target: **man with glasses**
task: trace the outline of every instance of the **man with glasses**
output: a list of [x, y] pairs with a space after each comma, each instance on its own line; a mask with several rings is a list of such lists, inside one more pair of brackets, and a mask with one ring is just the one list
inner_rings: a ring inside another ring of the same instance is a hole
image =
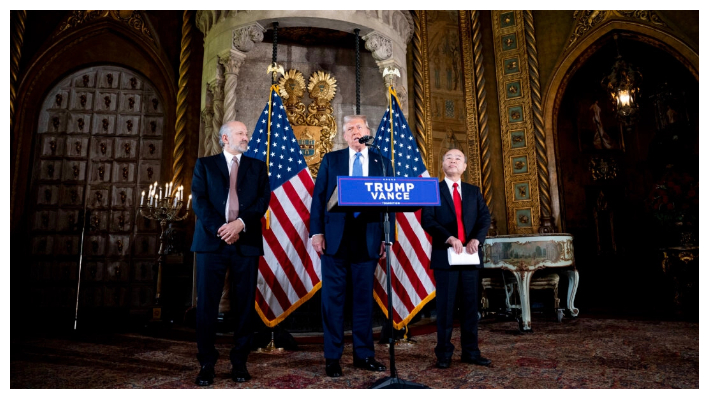
[[320, 166], [314, 189], [311, 209], [310, 232], [313, 247], [321, 256], [322, 284], [322, 312], [324, 339], [324, 356], [326, 360], [326, 374], [331, 377], [343, 376], [339, 361], [343, 353], [344, 339], [344, 309], [347, 280], [351, 279], [353, 302], [352, 328], [354, 367], [372, 371], [385, 371], [386, 367], [375, 359], [371, 321], [373, 302], [373, 290], [374, 272], [379, 259], [385, 256], [381, 213], [363, 210], [359, 212], [329, 212], [326, 205], [337, 185], [337, 176], [391, 176], [391, 166], [388, 160], [370, 152], [365, 144], [359, 142], [360, 138], [370, 134], [365, 115], [345, 116], [343, 129], [348, 148], [325, 154]]

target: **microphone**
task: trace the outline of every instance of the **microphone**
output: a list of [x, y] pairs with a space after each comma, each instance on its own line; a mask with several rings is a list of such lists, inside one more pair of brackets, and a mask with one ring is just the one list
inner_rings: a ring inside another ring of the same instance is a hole
[[365, 136], [363, 136], [357, 140], [361, 144], [363, 144], [374, 138], [374, 137], [367, 135]]

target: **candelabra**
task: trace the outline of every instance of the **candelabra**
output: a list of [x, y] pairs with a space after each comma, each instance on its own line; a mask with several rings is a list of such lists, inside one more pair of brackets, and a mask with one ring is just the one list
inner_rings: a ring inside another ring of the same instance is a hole
[[184, 203], [184, 192], [182, 186], [178, 187], [173, 191], [172, 183], [166, 183], [164, 195], [162, 187], [158, 188], [158, 184], [156, 181], [149, 189], [147, 202], [145, 199], [145, 191], [141, 192], [140, 214], [147, 219], [152, 220], [156, 220], [160, 222], [161, 232], [159, 238], [160, 243], [158, 252], [155, 303], [153, 310], [152, 322], [161, 320], [162, 312], [161, 294], [162, 272], [164, 260], [165, 249], [166, 227], [168, 222], [172, 222], [184, 220], [188, 216], [189, 212], [192, 195], [189, 195], [184, 214], [180, 216], [179, 214], [183, 207]]

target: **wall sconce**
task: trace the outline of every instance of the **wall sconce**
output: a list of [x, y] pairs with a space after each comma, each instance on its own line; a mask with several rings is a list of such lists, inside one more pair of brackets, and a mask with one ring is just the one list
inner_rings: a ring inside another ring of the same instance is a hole
[[638, 101], [640, 93], [640, 86], [642, 82], [642, 75], [637, 68], [623, 59], [620, 53], [618, 45], [618, 35], [614, 33], [614, 38], [618, 55], [609, 75], [602, 79], [601, 84], [611, 97], [614, 109], [619, 120], [626, 125], [632, 124], [639, 109]]

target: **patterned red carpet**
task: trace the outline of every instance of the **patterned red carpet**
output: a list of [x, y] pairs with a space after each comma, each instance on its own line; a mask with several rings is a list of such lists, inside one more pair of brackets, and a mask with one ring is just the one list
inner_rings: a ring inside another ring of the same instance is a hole
[[[480, 345], [483, 355], [493, 360], [492, 367], [488, 368], [460, 363], [458, 329], [454, 334], [454, 343], [458, 349], [451, 369], [439, 370], [434, 365], [435, 329], [427, 328], [413, 338], [419, 343], [411, 348], [397, 348], [397, 366], [400, 378], [424, 384], [432, 388], [699, 388], [699, 324], [679, 321], [655, 321], [581, 317], [559, 323], [548, 320], [534, 320], [534, 334], [516, 334], [516, 323], [483, 320], [480, 327]], [[195, 359], [196, 345], [193, 341], [176, 338], [158, 338], [135, 334], [106, 334], [68, 338], [11, 337], [11, 388], [196, 388], [193, 382], [199, 368]], [[221, 339], [218, 348], [221, 355], [213, 388], [366, 388], [390, 373], [372, 373], [352, 368], [352, 345], [346, 347], [342, 362], [344, 377], [336, 379], [325, 378], [321, 344], [300, 343], [300, 350], [273, 355], [252, 353], [247, 367], [254, 378], [245, 384], [231, 382], [227, 339]], [[377, 359], [388, 364], [388, 349], [383, 345], [376, 344]]]

